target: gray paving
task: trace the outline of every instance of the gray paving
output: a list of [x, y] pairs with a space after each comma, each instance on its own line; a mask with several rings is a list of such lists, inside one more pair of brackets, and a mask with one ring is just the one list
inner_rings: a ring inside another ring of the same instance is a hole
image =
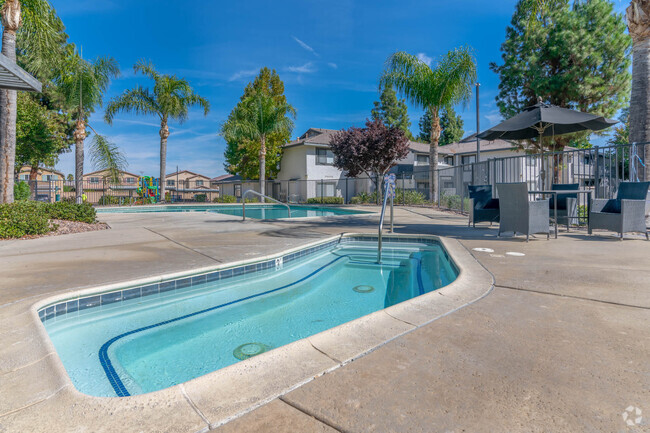
[[[495, 276], [496, 288], [483, 299], [404, 336], [217, 429], [225, 431], [458, 432], [562, 432], [650, 432], [650, 244], [634, 234], [621, 243], [609, 232], [590, 237], [583, 232], [561, 233], [558, 240], [497, 238], [494, 228], [467, 229], [464, 217], [421, 208], [397, 209], [396, 232], [433, 234], [457, 238]], [[22, 241], [0, 241], [0, 338], [5, 344], [0, 350], [0, 431], [28, 431], [34, 417], [51, 417], [53, 431], [66, 431], [65, 414], [50, 413], [54, 398], [65, 402], [74, 391], [48, 380], [23, 386], [17, 378], [27, 372], [36, 378], [51, 361], [47, 348], [23, 354], [20, 347], [37, 339], [28, 311], [33, 300], [54, 293], [270, 254], [336, 233], [376, 231], [376, 215], [332, 218], [316, 221], [266, 222], [238, 222], [235, 218], [212, 214], [103, 215], [111, 230]], [[146, 407], [121, 409], [106, 403], [106, 410], [122, 417], [111, 423], [92, 411], [88, 422], [76, 430], [111, 431], [109, 427], [119, 425], [122, 431], [166, 431], [164, 419], [151, 419], [154, 413]], [[200, 431], [201, 416], [171, 398], [169, 420], [182, 420], [184, 431]], [[646, 417], [639, 426], [628, 427], [621, 416], [627, 406], [641, 407]], [[493, 252], [473, 252], [473, 248], [491, 248]], [[506, 252], [518, 252], [525, 256], [509, 256]]]

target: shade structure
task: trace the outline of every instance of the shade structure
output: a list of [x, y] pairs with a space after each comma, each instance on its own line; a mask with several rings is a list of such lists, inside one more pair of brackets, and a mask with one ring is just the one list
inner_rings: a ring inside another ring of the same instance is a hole
[[40, 82], [21, 68], [14, 62], [0, 53], [0, 89], [5, 89], [40, 92], [42, 90], [42, 86]]
[[597, 131], [607, 128], [619, 122], [600, 116], [547, 104], [541, 102], [525, 108], [522, 112], [483, 132], [478, 135], [479, 139], [491, 140], [502, 139], [519, 140], [536, 138], [542, 136], [549, 136], [560, 135], [588, 130]]

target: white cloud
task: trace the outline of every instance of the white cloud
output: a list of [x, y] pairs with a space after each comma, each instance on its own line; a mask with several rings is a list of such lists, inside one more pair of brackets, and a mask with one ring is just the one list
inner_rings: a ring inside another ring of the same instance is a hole
[[304, 73], [312, 73], [317, 71], [314, 67], [312, 62], [308, 62], [303, 65], [299, 66], [290, 66], [285, 68], [287, 71], [292, 72], [303, 74]]
[[431, 63], [433, 59], [425, 54], [426, 53], [418, 53], [417, 56], [417, 58], [428, 66], [430, 66]]
[[333, 69], [337, 69], [338, 67], [338, 65], [337, 64], [332, 62], [328, 62], [327, 65]]
[[316, 56], [319, 56], [319, 54], [310, 46], [301, 40], [294, 36], [291, 37], [301, 46], [301, 47], [310, 52]]
[[256, 67], [255, 69], [245, 70], [241, 70], [237, 72], [230, 77], [228, 81], [235, 81], [244, 78], [246, 78], [254, 76], [257, 74], [258, 70]]
[[498, 110], [494, 110], [483, 116], [487, 120], [490, 127], [497, 124], [497, 123], [501, 122], [502, 118], [501, 114]]

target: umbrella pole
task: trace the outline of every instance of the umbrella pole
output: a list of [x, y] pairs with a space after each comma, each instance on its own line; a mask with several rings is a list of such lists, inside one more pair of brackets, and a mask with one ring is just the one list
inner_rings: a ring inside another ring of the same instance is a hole
[[544, 131], [540, 128], [539, 137], [539, 147], [542, 157], [542, 169], [540, 173], [542, 176], [542, 191], [544, 191], [544, 187], [546, 186], [546, 170], [544, 170], [544, 143], [542, 143], [542, 136], [544, 135]]

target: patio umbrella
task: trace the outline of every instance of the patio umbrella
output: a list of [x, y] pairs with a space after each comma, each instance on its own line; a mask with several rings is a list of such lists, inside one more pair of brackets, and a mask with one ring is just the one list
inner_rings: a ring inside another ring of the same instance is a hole
[[[522, 112], [477, 135], [480, 139], [491, 140], [501, 139], [517, 140], [530, 139], [538, 137], [551, 136], [571, 133], [588, 130], [598, 131], [609, 127], [619, 122], [601, 116], [560, 107], [541, 102], [525, 108]], [[545, 173], [542, 160], [542, 188], [544, 188], [544, 179]]]

